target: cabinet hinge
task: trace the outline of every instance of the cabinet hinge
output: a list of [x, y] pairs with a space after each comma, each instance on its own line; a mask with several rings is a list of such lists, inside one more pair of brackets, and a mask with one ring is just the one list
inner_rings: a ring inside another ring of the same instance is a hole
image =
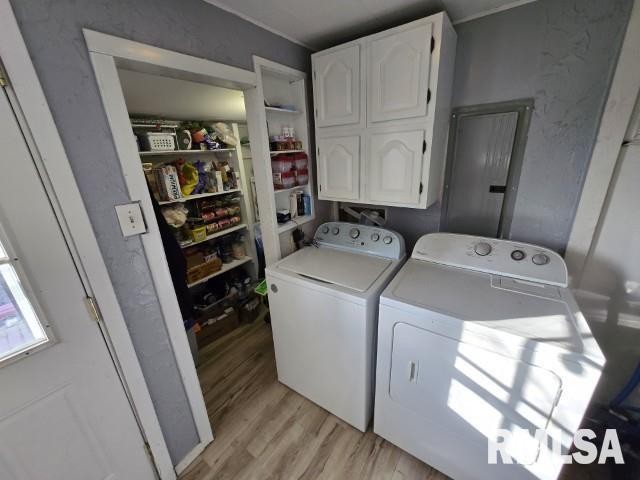
[[1, 60], [0, 58], [0, 87], [6, 87], [8, 84], [8, 77], [5, 70]]
[[321, 192], [322, 188], [321, 184], [319, 184], [319, 192]]
[[97, 303], [93, 297], [85, 297], [85, 302], [89, 311], [89, 312], [92, 317], [96, 322], [100, 322], [101, 318], [102, 318], [98, 307]]
[[316, 78], [316, 71], [314, 70], [313, 73], [313, 77], [315, 81]]
[[431, 92], [429, 88], [427, 91], [427, 104], [429, 104], [431, 99]]
[[419, 189], [419, 194], [422, 194], [423, 190], [423, 184], [424, 183], [420, 182]]
[[432, 36], [431, 38], [430, 51], [433, 52], [435, 48], [435, 38]]
[[426, 140], [423, 140], [422, 153], [424, 154], [426, 151], [427, 145]]

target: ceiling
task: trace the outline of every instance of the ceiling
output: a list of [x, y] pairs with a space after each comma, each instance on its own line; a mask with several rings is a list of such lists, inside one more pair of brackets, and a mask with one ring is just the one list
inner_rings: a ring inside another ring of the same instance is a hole
[[454, 23], [468, 20], [533, 1], [533, 0], [343, 0], [204, 0], [226, 10], [297, 43], [304, 45], [313, 50], [319, 50], [377, 31], [445, 10]]
[[178, 79], [120, 69], [118, 71], [129, 114], [148, 117], [181, 120], [220, 120], [244, 122], [246, 118], [243, 95], [241, 91]]

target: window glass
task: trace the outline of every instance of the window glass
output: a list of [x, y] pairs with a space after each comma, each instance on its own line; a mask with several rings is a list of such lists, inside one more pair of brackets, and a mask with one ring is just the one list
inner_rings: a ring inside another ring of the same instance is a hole
[[6, 251], [0, 242], [0, 362], [25, 352], [48, 341], [49, 340], [39, 319], [32, 305], [27, 296], [18, 276], [7, 255]]

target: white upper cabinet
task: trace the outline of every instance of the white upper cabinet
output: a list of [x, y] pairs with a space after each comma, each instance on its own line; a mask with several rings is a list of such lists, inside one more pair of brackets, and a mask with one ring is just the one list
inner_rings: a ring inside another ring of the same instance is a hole
[[456, 34], [445, 12], [437, 14], [347, 43], [312, 55], [316, 120], [316, 143], [319, 147], [317, 164], [320, 187], [319, 199], [423, 209], [440, 200], [447, 145], [456, 44]]
[[428, 23], [394, 33], [384, 32], [371, 38], [369, 52], [368, 93], [368, 111], [370, 122], [377, 122], [423, 116], [427, 115], [427, 106], [429, 87], [430, 52], [432, 33], [432, 24]]
[[314, 97], [316, 113], [316, 125], [322, 127], [360, 123], [360, 45], [356, 44], [341, 49], [328, 52], [313, 57], [313, 67]]
[[424, 130], [383, 134], [370, 136], [368, 179], [368, 199], [375, 202], [386, 204], [399, 204], [417, 206], [419, 202], [424, 136]]
[[360, 136], [355, 136], [318, 139], [318, 155], [317, 159], [318, 167], [319, 189], [323, 198], [334, 200], [358, 200], [360, 195]]

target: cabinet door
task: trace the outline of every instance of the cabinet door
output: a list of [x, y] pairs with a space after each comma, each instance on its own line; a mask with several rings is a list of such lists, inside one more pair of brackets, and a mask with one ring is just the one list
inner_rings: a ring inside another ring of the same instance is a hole
[[368, 176], [368, 197], [369, 201], [384, 202], [414, 206], [419, 202], [423, 152], [424, 130], [383, 134], [374, 134], [370, 138], [369, 162], [367, 166]]
[[316, 111], [316, 126], [321, 127], [360, 123], [360, 45], [352, 45], [343, 49], [313, 56], [314, 84], [314, 95]]
[[377, 122], [423, 116], [427, 115], [427, 105], [429, 85], [430, 53], [432, 30], [432, 24], [425, 24], [414, 28], [373, 38], [370, 47], [368, 94], [368, 116], [371, 122]]
[[359, 189], [360, 151], [360, 136], [350, 136], [324, 139], [318, 139], [318, 158], [319, 198], [353, 200], [358, 200], [360, 193]]

